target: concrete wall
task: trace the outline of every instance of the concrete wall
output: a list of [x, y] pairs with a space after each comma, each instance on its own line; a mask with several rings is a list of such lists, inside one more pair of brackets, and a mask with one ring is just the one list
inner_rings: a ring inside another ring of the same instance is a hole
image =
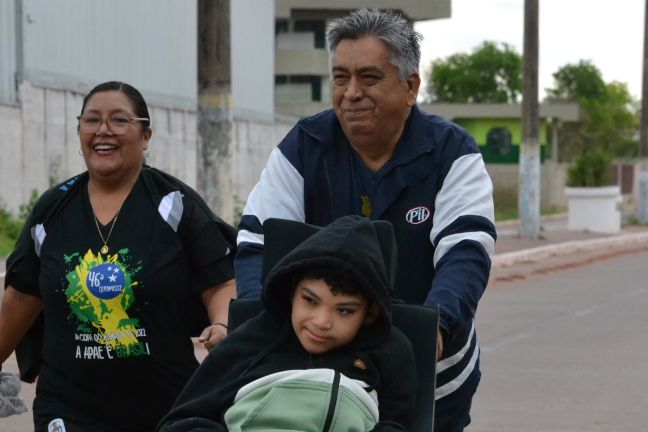
[[[540, 172], [541, 174], [541, 206], [546, 208], [553, 207], [565, 208], [567, 204], [564, 192], [564, 187], [566, 178], [567, 164], [561, 164], [550, 161], [546, 161], [541, 166]], [[518, 195], [519, 175], [519, 166], [510, 164], [487, 164], [486, 168], [491, 176], [493, 182], [495, 193], [495, 200], [501, 199], [512, 200], [516, 200]]]
[[289, 119], [285, 119], [270, 123], [263, 123], [241, 120], [235, 120], [232, 130], [233, 147], [232, 152], [233, 156], [232, 177], [233, 194], [235, 203], [234, 218], [235, 220], [243, 208], [248, 195], [258, 180], [261, 172], [265, 165], [270, 153], [284, 137], [294, 125], [296, 121]]

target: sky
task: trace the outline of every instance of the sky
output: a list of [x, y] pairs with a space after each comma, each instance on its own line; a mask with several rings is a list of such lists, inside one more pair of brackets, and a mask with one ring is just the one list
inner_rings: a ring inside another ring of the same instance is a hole
[[[618, 81], [627, 83], [631, 94], [636, 98], [640, 99], [642, 83], [643, 32], [645, 0], [539, 0], [539, 97], [544, 98], [544, 89], [554, 86], [552, 74], [563, 65], [577, 63], [581, 60], [589, 60], [601, 70], [605, 82]], [[430, 64], [434, 59], [447, 57], [458, 52], [470, 52], [485, 40], [510, 43], [521, 55], [523, 46], [524, 0], [451, 0], [452, 15], [449, 19], [422, 21], [414, 26], [424, 37], [422, 44], [421, 69], [422, 84], [421, 89], [425, 88]]]

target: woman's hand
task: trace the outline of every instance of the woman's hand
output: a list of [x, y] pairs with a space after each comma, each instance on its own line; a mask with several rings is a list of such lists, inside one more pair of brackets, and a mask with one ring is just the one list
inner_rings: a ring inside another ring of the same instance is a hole
[[13, 415], [21, 414], [27, 411], [27, 407], [23, 398], [19, 396], [21, 385], [20, 381], [17, 376], [13, 373], [2, 371], [0, 373], [0, 417], [7, 417]]
[[222, 323], [214, 323], [204, 329], [199, 337], [198, 341], [204, 344], [204, 346], [208, 351], [215, 347], [224, 339], [227, 334], [228, 329], [226, 325]]
[[229, 305], [230, 301], [236, 297], [236, 287], [234, 279], [232, 279], [205, 290], [201, 295], [203, 303], [205, 306], [210, 320], [213, 324], [204, 329], [198, 340], [203, 343], [205, 348], [209, 350], [214, 348], [224, 339], [227, 334], [227, 329]]

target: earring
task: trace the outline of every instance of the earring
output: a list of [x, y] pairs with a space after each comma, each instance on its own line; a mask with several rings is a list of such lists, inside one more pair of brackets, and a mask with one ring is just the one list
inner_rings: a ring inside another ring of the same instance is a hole
[[83, 154], [81, 148], [79, 148], [78, 151], [79, 156], [83, 156]]

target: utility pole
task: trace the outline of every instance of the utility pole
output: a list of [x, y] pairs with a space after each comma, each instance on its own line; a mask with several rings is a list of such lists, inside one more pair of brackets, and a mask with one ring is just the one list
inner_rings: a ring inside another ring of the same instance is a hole
[[519, 196], [518, 203], [520, 236], [527, 238], [539, 238], [540, 226], [540, 154], [539, 131], [538, 80], [538, 48], [539, 44], [538, 27], [539, 15], [538, 0], [525, 0], [524, 17], [523, 87], [522, 119], [523, 125], [519, 165]]
[[213, 211], [227, 221], [233, 221], [233, 193], [231, 177], [231, 131], [232, 127], [231, 104], [230, 0], [198, 0], [198, 33], [197, 37], [198, 73], [198, 117], [197, 121], [198, 139], [198, 190]]
[[637, 220], [642, 223], [648, 223], [648, 0], [646, 0], [644, 16], [644, 39], [643, 62], [642, 96], [640, 134], [640, 143], [639, 154], [640, 162], [639, 166], [638, 183], [639, 186], [637, 208]]

